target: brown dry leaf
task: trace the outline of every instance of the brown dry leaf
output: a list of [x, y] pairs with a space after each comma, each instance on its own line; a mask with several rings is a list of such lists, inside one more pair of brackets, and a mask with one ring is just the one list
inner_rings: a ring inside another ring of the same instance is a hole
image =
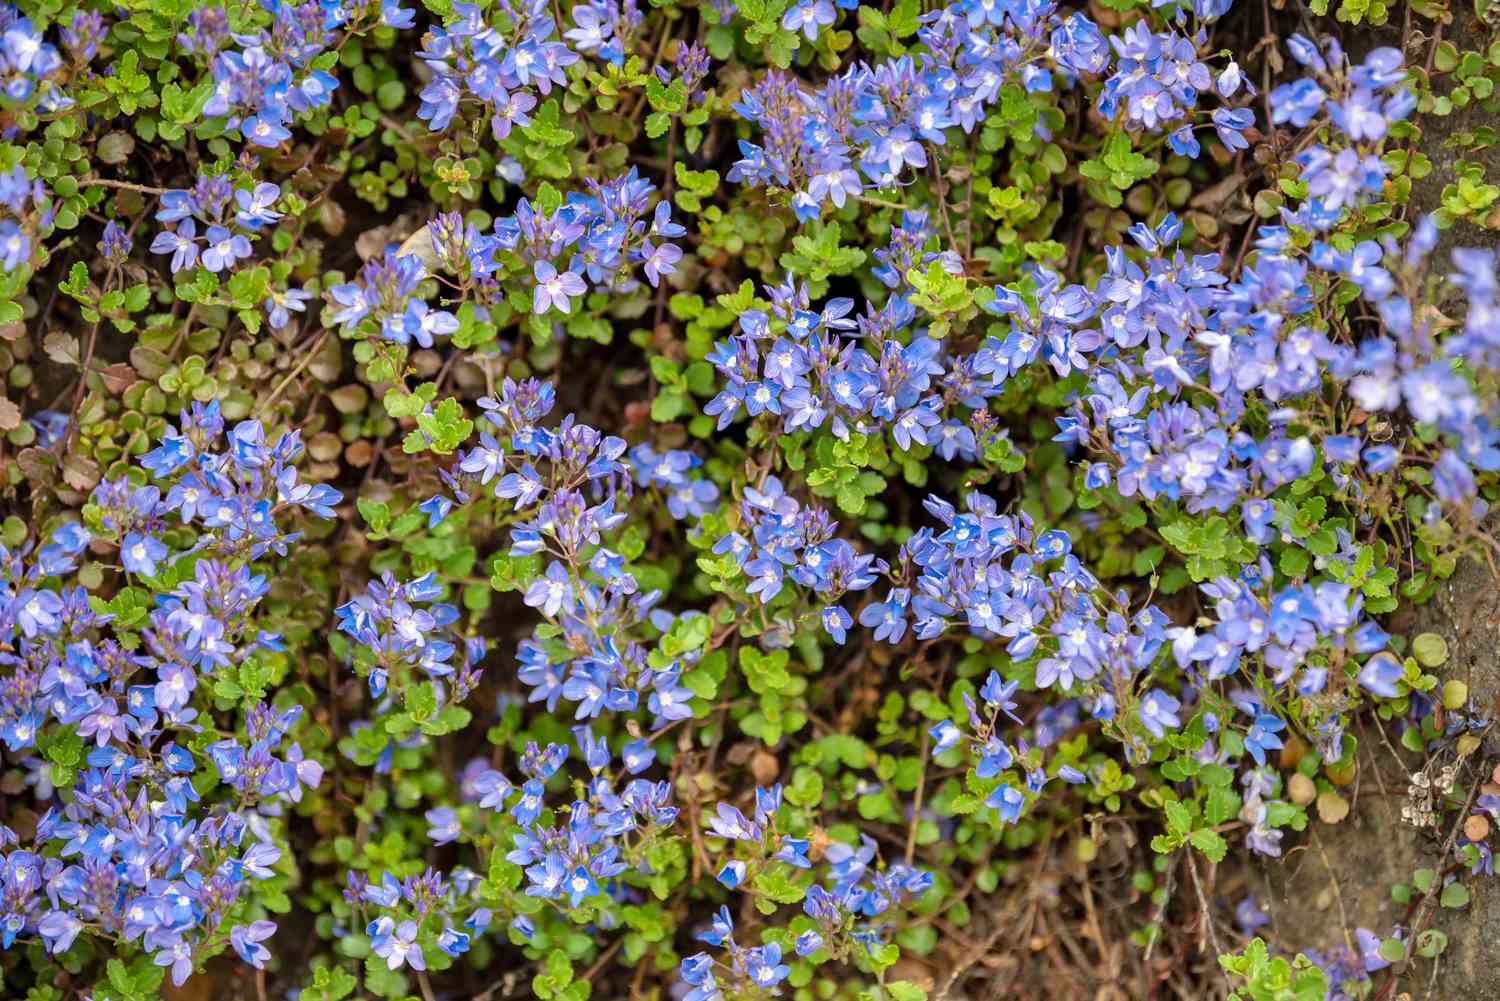
[[13, 430], [20, 426], [22, 417], [21, 412], [17, 405], [5, 397], [0, 396], [0, 431], [8, 431]]
[[351, 384], [337, 389], [328, 394], [330, 401], [336, 410], [342, 414], [354, 414], [362, 412], [368, 404], [369, 398], [368, 391], [362, 386], [358, 384]]
[[780, 762], [775, 755], [761, 748], [752, 755], [750, 762], [750, 771], [759, 786], [769, 786], [774, 783], [781, 770]]
[[95, 156], [101, 161], [107, 164], [116, 165], [126, 162], [131, 156], [136, 146], [134, 138], [128, 133], [121, 131], [113, 131], [104, 136], [97, 144], [95, 148]]
[[344, 456], [346, 462], [357, 468], [363, 468], [369, 465], [374, 455], [374, 448], [368, 440], [361, 438], [352, 443], [345, 449]]
[[99, 481], [100, 475], [97, 464], [91, 459], [81, 454], [74, 453], [65, 460], [63, 468], [63, 479], [66, 484], [76, 490], [83, 491], [91, 490]]
[[428, 227], [424, 225], [405, 239], [397, 254], [416, 256], [421, 259], [426, 269], [430, 272], [436, 270], [440, 263]]
[[1313, 802], [1317, 797], [1316, 785], [1310, 778], [1300, 772], [1292, 775], [1288, 783], [1288, 792], [1292, 802], [1300, 806], [1305, 806]]
[[136, 379], [136, 374], [133, 368], [125, 363], [114, 363], [104, 368], [100, 374], [106, 388], [111, 394], [117, 395], [124, 392]]
[[356, 252], [363, 262], [383, 253], [389, 243], [402, 243], [412, 235], [415, 225], [410, 216], [403, 214], [386, 224], [366, 230], [357, 237], [355, 243]]
[[891, 979], [913, 983], [924, 991], [929, 992], [935, 988], [936, 980], [932, 968], [925, 962], [914, 957], [903, 956], [891, 967], [889, 975]]
[[1283, 769], [1292, 770], [1296, 768], [1307, 751], [1307, 746], [1297, 735], [1291, 735], [1286, 740], [1279, 753], [1279, 764]]
[[337, 435], [325, 431], [314, 435], [307, 443], [308, 454], [317, 462], [329, 462], [337, 458], [343, 448], [343, 444]]
[[340, 235], [345, 227], [347, 219], [343, 208], [332, 198], [322, 200], [317, 209], [317, 217], [319, 224], [328, 235], [336, 237]]
[[1208, 211], [1218, 211], [1230, 197], [1245, 184], [1245, 176], [1238, 172], [1227, 177], [1202, 191], [1190, 201], [1191, 207]]
[[51, 486], [57, 481], [58, 460], [55, 454], [39, 448], [31, 447], [23, 450], [16, 456], [16, 461], [25, 476], [32, 480], [34, 485]]
[[78, 342], [76, 338], [62, 331], [52, 331], [45, 335], [43, 343], [44, 350], [48, 358], [60, 364], [75, 367], [79, 364], [79, 353]]
[[343, 366], [343, 356], [338, 336], [325, 336], [315, 358], [309, 365], [307, 371], [321, 382], [327, 384], [338, 380]]
[[1219, 220], [1215, 215], [1201, 211], [1190, 211], [1185, 215], [1200, 235], [1207, 239], [1211, 239], [1219, 233]]
[[154, 380], [164, 373], [170, 367], [171, 361], [163, 352], [142, 344], [138, 344], [130, 350], [130, 362], [134, 369], [144, 378]]

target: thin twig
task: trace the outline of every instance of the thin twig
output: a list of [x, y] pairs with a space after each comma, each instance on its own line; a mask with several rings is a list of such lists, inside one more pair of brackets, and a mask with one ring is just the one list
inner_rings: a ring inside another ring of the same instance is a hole
[[1202, 912], [1202, 927], [1206, 932], [1212, 951], [1212, 955], [1218, 956], [1221, 951], [1213, 925], [1213, 918], [1212, 911], [1197, 870], [1193, 853], [1188, 851], [1187, 863]]
[[137, 183], [103, 178], [91, 178], [79, 181], [79, 188], [96, 187], [105, 187], [114, 188], [152, 195], [163, 195], [167, 189], [138, 184]]
[[604, 967], [613, 957], [621, 947], [623, 939], [617, 938], [584, 973], [581, 980], [591, 982], [602, 971]]
[[293, 370], [275, 387], [265, 402], [259, 405], [259, 409], [263, 411], [269, 409], [289, 383], [295, 379], [310, 363], [320, 350], [328, 335], [328, 331], [324, 329], [312, 347]]
[[910, 866], [913, 861], [917, 829], [923, 804], [925, 780], [929, 754], [930, 735], [925, 726], [922, 731], [922, 738], [919, 759], [922, 765], [919, 773], [915, 790], [911, 817], [908, 828], [904, 855], [905, 865]]

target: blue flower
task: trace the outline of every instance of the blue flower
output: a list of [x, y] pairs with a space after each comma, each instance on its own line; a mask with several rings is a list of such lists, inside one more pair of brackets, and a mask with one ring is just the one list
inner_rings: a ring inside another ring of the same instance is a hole
[[237, 925], [230, 929], [230, 941], [233, 947], [242, 960], [257, 969], [263, 969], [266, 961], [272, 957], [267, 947], [259, 944], [276, 932], [276, 924], [268, 920], [258, 920], [246, 925]]
[[456, 840], [461, 833], [456, 812], [451, 807], [439, 807], [427, 811], [424, 816], [428, 824], [427, 836], [434, 845], [443, 845]]
[[781, 963], [781, 948], [775, 943], [769, 943], [760, 947], [745, 950], [745, 968], [750, 981], [760, 990], [771, 990], [790, 974], [790, 966]]
[[122, 565], [129, 572], [147, 577], [155, 576], [159, 563], [167, 558], [168, 550], [164, 543], [153, 536], [137, 532], [133, 532], [126, 535], [121, 544], [120, 551]]
[[731, 860], [724, 865], [716, 876], [717, 881], [729, 889], [736, 889], [743, 881], [746, 874], [746, 863], [741, 860]]
[[963, 735], [951, 720], [944, 720], [930, 727], [929, 734], [933, 742], [931, 753], [934, 758], [958, 745]]
[[[184, 219], [175, 230], [164, 230], [154, 237], [149, 249], [156, 254], [172, 254], [170, 265], [171, 270], [176, 273], [191, 267], [198, 261], [199, 249], [196, 239], [196, 227], [193, 219]], [[1, 239], [4, 232], [0, 232]]]
[[202, 254], [202, 265], [211, 272], [219, 272], [233, 267], [238, 260], [249, 257], [252, 251], [249, 241], [245, 236], [233, 233], [221, 226], [210, 226], [205, 235], [207, 245]]
[[1002, 822], [1013, 823], [1019, 819], [1026, 802], [1025, 795], [1018, 790], [1006, 783], [1001, 783], [990, 793], [985, 802], [987, 806], [996, 809]]
[[1138, 714], [1141, 721], [1153, 736], [1161, 740], [1165, 735], [1165, 728], [1177, 729], [1182, 723], [1176, 714], [1181, 707], [1180, 701], [1158, 688], [1153, 688], [1142, 698], [1138, 708]]
[[1273, 714], [1259, 713], [1244, 737], [1245, 746], [1258, 765], [1265, 765], [1265, 750], [1284, 747], [1282, 739], [1277, 735], [1286, 728], [1285, 722]]
[[1387, 652], [1380, 652], [1369, 658], [1360, 669], [1357, 676], [1358, 683], [1369, 692], [1384, 698], [1397, 698], [1400, 693], [1396, 683], [1404, 677], [1404, 669], [1400, 661], [1393, 655]]
[[425, 962], [421, 947], [417, 943], [417, 924], [410, 920], [404, 920], [398, 926], [390, 916], [383, 916], [370, 923], [366, 932], [371, 938], [371, 952], [385, 960], [387, 968], [394, 971], [406, 964], [419, 971], [425, 970]]

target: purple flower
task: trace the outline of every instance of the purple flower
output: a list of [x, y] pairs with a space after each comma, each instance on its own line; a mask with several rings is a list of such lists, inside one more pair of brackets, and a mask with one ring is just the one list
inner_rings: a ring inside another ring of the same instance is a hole
[[643, 241], [640, 251], [644, 261], [644, 270], [652, 287], [658, 287], [662, 275], [670, 275], [676, 272], [676, 265], [683, 255], [681, 249], [674, 244], [664, 243], [654, 246], [648, 241]]
[[202, 253], [202, 263], [211, 272], [217, 272], [232, 268], [238, 260], [249, 257], [252, 251], [249, 241], [245, 236], [233, 233], [221, 226], [210, 226], [206, 233], [207, 246]]
[[1357, 677], [1358, 683], [1369, 692], [1384, 698], [1397, 698], [1399, 694], [1396, 684], [1404, 675], [1404, 669], [1400, 661], [1393, 655], [1387, 652], [1380, 652], [1369, 658], [1361, 668]]
[[571, 270], [559, 273], [549, 261], [538, 261], [534, 266], [534, 274], [537, 284], [534, 291], [533, 312], [537, 315], [544, 314], [554, 307], [564, 314], [571, 313], [571, 297], [584, 294], [587, 287], [581, 278]]
[[257, 969], [263, 969], [266, 961], [271, 958], [271, 953], [260, 943], [272, 935], [276, 930], [276, 924], [269, 920], [257, 920], [248, 925], [235, 925], [230, 932], [230, 940], [236, 952], [242, 960]]
[[154, 237], [149, 249], [156, 254], [172, 254], [170, 265], [173, 274], [194, 266], [198, 258], [199, 248], [196, 239], [196, 227], [193, 219], [184, 219], [178, 225], [176, 231], [164, 230]]
[[168, 551], [164, 543], [152, 536], [133, 531], [125, 537], [121, 544], [120, 553], [122, 564], [128, 572], [149, 577], [157, 573], [158, 564], [167, 557]]
[[372, 940], [371, 947], [374, 954], [383, 958], [388, 968], [393, 971], [407, 965], [418, 971], [426, 970], [421, 947], [416, 943], [417, 924], [410, 920], [404, 920], [398, 926], [390, 916], [383, 916], [370, 923], [366, 931]]
[[1182, 723], [1176, 714], [1181, 706], [1180, 701], [1158, 688], [1153, 688], [1142, 698], [1138, 710], [1139, 718], [1153, 736], [1161, 740], [1165, 735], [1165, 728], [1177, 729]]

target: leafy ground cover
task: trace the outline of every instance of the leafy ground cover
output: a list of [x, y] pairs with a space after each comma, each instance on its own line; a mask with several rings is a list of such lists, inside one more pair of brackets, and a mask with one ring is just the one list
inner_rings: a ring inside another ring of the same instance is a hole
[[[1500, 60], [1487, 6], [1169, 2], [666, 0], [238, 3], [49, 1], [0, 9], [0, 966], [6, 996], [36, 1001], [244, 998], [832, 999], [1214, 997], [1280, 1001], [1393, 997], [1436, 974], [1450, 941], [1432, 915], [1464, 911], [1489, 875], [1500, 790], [1487, 705], [1450, 669], [1449, 641], [1412, 623], [1465, 559], [1498, 578], [1490, 506], [1500, 486], [1500, 287], [1493, 248], [1500, 192], [1488, 173]], [[1270, 929], [1249, 874], [1303, 849], [1379, 785], [1431, 854], [1369, 926], [1331, 917], [1306, 941]], [[1420, 765], [1390, 794], [1371, 760], [1386, 752]]]

